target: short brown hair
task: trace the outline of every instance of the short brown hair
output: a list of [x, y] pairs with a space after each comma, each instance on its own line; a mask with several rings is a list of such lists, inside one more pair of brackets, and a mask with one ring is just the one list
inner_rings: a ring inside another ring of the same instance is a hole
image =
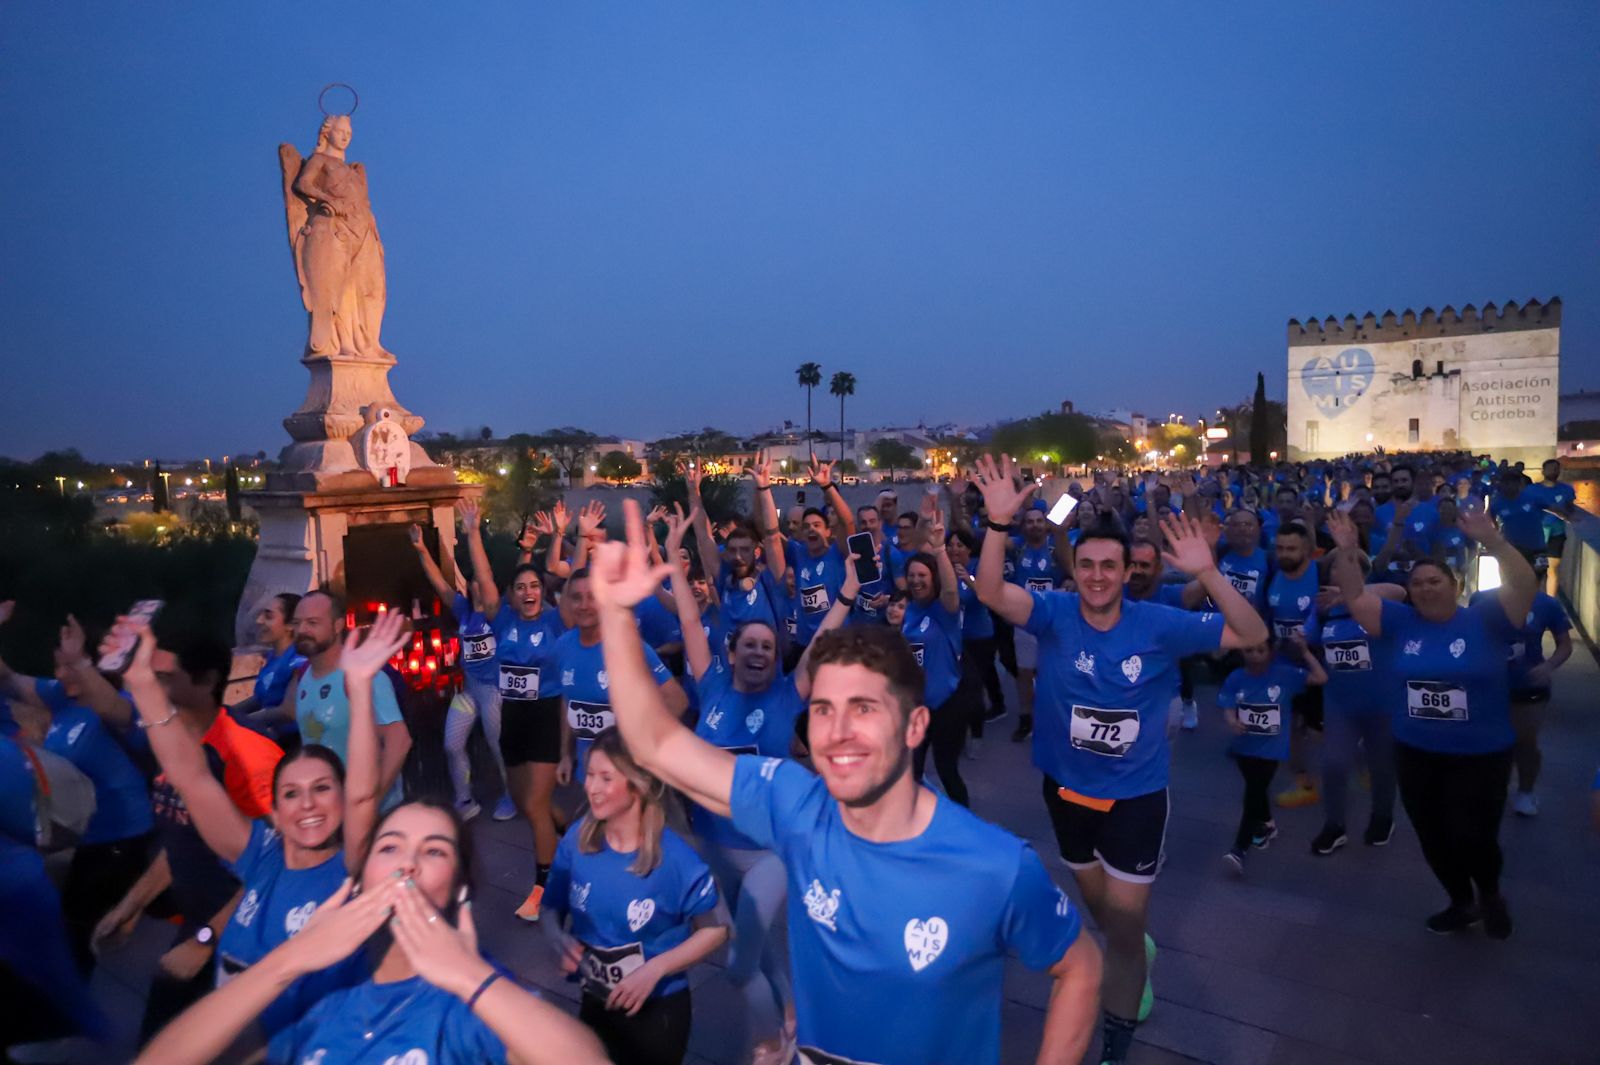
[[823, 632], [813, 640], [807, 664], [808, 676], [813, 684], [822, 665], [860, 665], [884, 677], [906, 716], [923, 702], [924, 675], [903, 635], [896, 629], [886, 626], [848, 626]]

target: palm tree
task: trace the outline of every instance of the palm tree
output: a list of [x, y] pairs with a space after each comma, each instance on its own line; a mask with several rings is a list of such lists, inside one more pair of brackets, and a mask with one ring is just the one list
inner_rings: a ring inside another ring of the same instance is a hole
[[839, 397], [841, 422], [839, 450], [839, 457], [842, 461], [844, 455], [845, 433], [845, 425], [844, 402], [845, 398], [854, 394], [856, 382], [855, 377], [850, 373], [841, 371], [833, 374], [830, 383], [830, 393]]
[[807, 390], [807, 447], [811, 447], [812, 431], [812, 390], [822, 383], [822, 369], [819, 363], [813, 362], [805, 362], [797, 368], [796, 373], [799, 385]]

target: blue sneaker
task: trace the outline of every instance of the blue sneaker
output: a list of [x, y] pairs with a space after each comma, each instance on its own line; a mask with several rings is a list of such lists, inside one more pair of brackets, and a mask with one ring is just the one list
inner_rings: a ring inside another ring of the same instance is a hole
[[495, 806], [492, 814], [493, 820], [502, 822], [514, 819], [519, 814], [516, 806], [508, 796], [502, 796]]

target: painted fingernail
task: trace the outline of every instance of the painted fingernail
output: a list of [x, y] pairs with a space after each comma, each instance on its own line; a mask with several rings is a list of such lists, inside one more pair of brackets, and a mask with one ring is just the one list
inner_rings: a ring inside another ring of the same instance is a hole
[[404, 882], [405, 887], [409, 889], [414, 889], [416, 885], [413, 879], [409, 877], [407, 877]]

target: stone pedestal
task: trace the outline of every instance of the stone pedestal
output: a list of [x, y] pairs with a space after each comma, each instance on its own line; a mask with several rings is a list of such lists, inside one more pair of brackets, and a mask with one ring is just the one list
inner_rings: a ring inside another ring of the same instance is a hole
[[[288, 487], [269, 475], [268, 491], [243, 494], [242, 501], [257, 513], [260, 528], [259, 545], [236, 616], [236, 633], [241, 643], [254, 643], [254, 616], [265, 597], [282, 592], [301, 593], [324, 586], [347, 598], [371, 595], [370, 589], [350, 587], [346, 575], [346, 539], [352, 531], [382, 525], [401, 537], [412, 523], [437, 532], [437, 560], [447, 581], [455, 581], [455, 501], [481, 496], [482, 486], [455, 483], [448, 468], [431, 467], [446, 478], [443, 483], [419, 483], [415, 471], [405, 487], [378, 488], [372, 475], [356, 467], [346, 474], [355, 487], [310, 489]], [[392, 565], [421, 570], [408, 546], [404, 552], [385, 553]]]

